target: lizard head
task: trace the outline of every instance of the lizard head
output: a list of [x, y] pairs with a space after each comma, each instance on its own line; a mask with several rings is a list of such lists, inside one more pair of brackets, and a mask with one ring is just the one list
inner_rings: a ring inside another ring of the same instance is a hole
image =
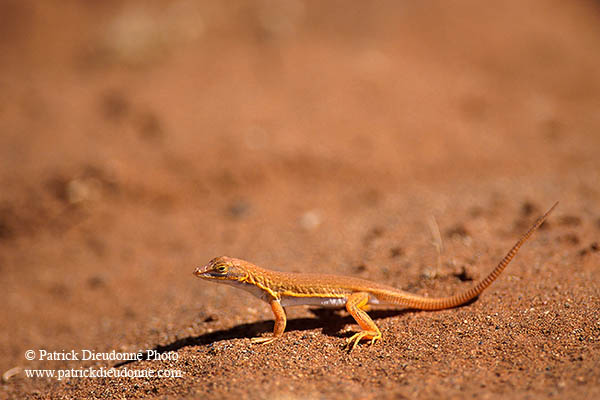
[[243, 282], [249, 275], [247, 270], [243, 267], [244, 261], [228, 257], [223, 256], [212, 259], [207, 265], [201, 267], [197, 267], [194, 272], [194, 275], [203, 279], [211, 280], [230, 281], [238, 281]]

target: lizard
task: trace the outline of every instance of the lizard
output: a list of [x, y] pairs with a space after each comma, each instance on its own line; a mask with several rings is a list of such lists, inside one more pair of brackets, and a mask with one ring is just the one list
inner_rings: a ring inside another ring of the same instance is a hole
[[345, 308], [362, 329], [346, 340], [351, 352], [361, 340], [370, 340], [370, 345], [382, 339], [381, 331], [367, 313], [370, 305], [393, 305], [420, 310], [439, 310], [452, 308], [463, 305], [478, 297], [490, 284], [496, 280], [515, 256], [521, 247], [542, 224], [558, 204], [557, 201], [544, 215], [540, 217], [516, 243], [490, 273], [471, 288], [451, 296], [434, 298], [409, 293], [390, 286], [359, 278], [329, 274], [281, 272], [259, 267], [249, 262], [240, 259], [224, 256], [216, 257], [203, 267], [197, 267], [193, 273], [197, 277], [215, 282], [228, 284], [247, 291], [268, 303], [272, 310], [275, 320], [272, 336], [252, 338], [252, 343], [270, 343], [283, 336], [287, 321], [284, 307], [302, 305], [310, 305], [335, 308]]

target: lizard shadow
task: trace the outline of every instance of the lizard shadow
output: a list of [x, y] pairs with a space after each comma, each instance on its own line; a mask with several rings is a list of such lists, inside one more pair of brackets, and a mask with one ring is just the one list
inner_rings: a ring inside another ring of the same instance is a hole
[[[298, 330], [315, 329], [321, 327], [323, 334], [336, 337], [349, 337], [356, 333], [351, 331], [341, 332], [345, 325], [358, 324], [351, 315], [340, 316], [340, 309], [316, 308], [310, 308], [309, 311], [318, 318], [313, 320], [316, 326], [309, 328], [299, 327], [299, 329], [286, 329], [286, 331]], [[369, 316], [374, 320], [383, 319], [408, 314], [426, 312], [432, 311], [410, 308], [395, 308], [387, 309], [383, 309], [377, 309], [368, 311]], [[453, 308], [461, 308], [469, 305], [477, 301], [478, 296], [460, 305]]]
[[[355, 333], [350, 331], [344, 332], [341, 330], [348, 325], [356, 325], [357, 323], [351, 315], [340, 315], [340, 310], [323, 308], [312, 308], [308, 310], [318, 318], [313, 320], [317, 326], [315, 328], [322, 327], [322, 333], [329, 336], [338, 337], [349, 337]], [[380, 309], [376, 310], [370, 310], [368, 313], [372, 320], [376, 320], [399, 316], [409, 313], [418, 312], [421, 310], [407, 309]], [[304, 330], [302, 329], [295, 329], [297, 330]], [[291, 331], [294, 329], [288, 329]]]
[[[196, 336], [191, 336], [179, 339], [165, 345], [157, 345], [152, 349], [145, 352], [140, 360], [128, 360], [117, 363], [112, 367], [117, 368], [137, 361], [150, 360], [153, 355], [160, 354], [171, 351], [176, 351], [184, 347], [193, 346], [211, 345], [216, 342], [225, 340], [255, 337], [262, 333], [271, 332], [273, 328], [273, 320], [265, 320], [256, 322], [240, 324], [230, 328], [215, 331]], [[311, 308], [310, 312], [317, 318], [296, 318], [287, 320], [286, 332], [295, 331], [305, 331], [322, 328], [322, 333], [329, 336], [340, 337], [349, 337], [353, 332], [342, 332], [343, 327], [357, 322], [350, 316], [341, 316], [338, 309]], [[381, 319], [422, 311], [414, 309], [384, 309], [368, 311], [370, 316], [373, 320]]]

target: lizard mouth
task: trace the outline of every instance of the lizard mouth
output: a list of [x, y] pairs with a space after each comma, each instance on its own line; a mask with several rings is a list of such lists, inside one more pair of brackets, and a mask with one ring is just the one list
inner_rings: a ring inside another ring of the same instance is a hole
[[207, 270], [207, 267], [198, 267], [194, 270], [193, 274], [197, 277], [204, 279], [227, 279], [227, 277], [215, 272], [211, 270]]

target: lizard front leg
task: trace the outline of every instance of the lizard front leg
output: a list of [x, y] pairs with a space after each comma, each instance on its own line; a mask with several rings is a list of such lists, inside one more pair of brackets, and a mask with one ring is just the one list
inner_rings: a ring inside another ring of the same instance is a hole
[[260, 337], [252, 338], [252, 343], [256, 343], [265, 344], [270, 343], [282, 336], [286, 326], [286, 320], [287, 322], [285, 311], [281, 304], [279, 300], [275, 299], [271, 299], [270, 304], [272, 310], [275, 318], [275, 322], [273, 334], [271, 337]]
[[365, 311], [368, 305], [369, 298], [369, 294], [365, 292], [356, 292], [349, 296], [346, 303], [346, 309], [352, 316], [363, 330], [355, 334], [347, 340], [347, 346], [351, 345], [350, 352], [354, 349], [361, 340], [371, 340], [371, 345], [376, 341], [382, 339], [382, 335], [377, 326]]

